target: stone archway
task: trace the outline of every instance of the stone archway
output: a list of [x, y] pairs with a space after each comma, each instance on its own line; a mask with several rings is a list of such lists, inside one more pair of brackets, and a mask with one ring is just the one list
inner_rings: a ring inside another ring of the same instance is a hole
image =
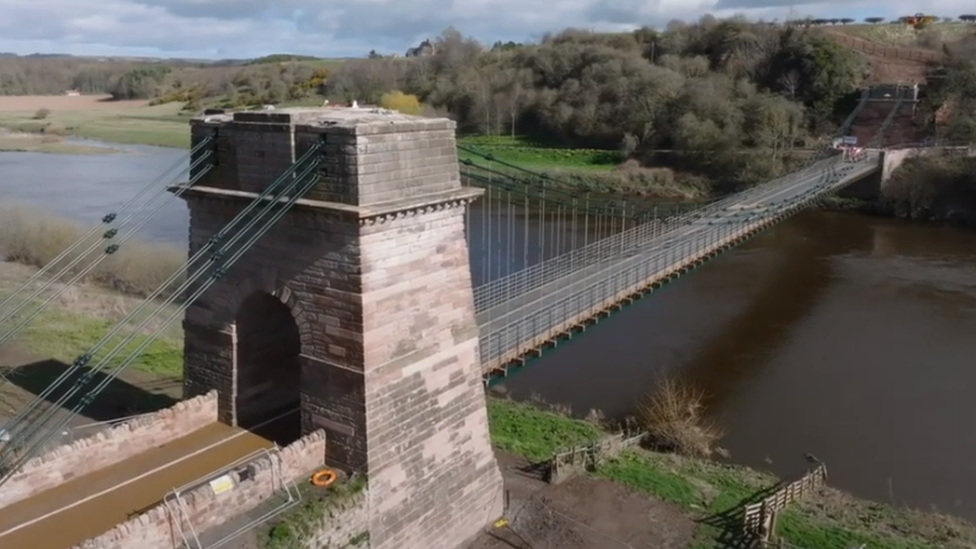
[[302, 338], [296, 321], [289, 307], [277, 297], [262, 291], [256, 291], [242, 301], [236, 316], [236, 356], [235, 405], [237, 422], [240, 427], [257, 432], [281, 445], [287, 444], [301, 437], [301, 415], [299, 409], [301, 398], [301, 362]]

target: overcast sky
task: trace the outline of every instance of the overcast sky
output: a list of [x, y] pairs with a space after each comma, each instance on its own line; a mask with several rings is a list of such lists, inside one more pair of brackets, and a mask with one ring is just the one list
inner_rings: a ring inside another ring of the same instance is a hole
[[0, 52], [29, 53], [71, 53], [79, 55], [139, 55], [205, 58], [247, 58], [273, 53], [294, 53], [330, 57], [362, 56], [372, 49], [385, 53], [401, 52], [427, 37], [434, 37], [449, 25], [484, 42], [536, 40], [542, 33], [573, 27], [602, 30], [627, 29], [644, 25], [661, 26], [673, 19], [694, 20], [706, 12], [721, 17], [741, 13], [751, 18], [782, 19], [791, 11], [797, 16], [834, 17], [899, 16], [924, 10], [944, 17], [976, 12], [972, 0], [895, 0], [888, 2], [873, 0], [837, 0], [805, 4], [798, 0], [566, 0], [0, 0]]

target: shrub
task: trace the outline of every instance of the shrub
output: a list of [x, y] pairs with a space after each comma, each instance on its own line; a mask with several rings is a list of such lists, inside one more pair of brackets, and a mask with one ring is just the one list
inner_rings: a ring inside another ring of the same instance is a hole
[[652, 392], [639, 403], [637, 409], [637, 419], [655, 445], [660, 449], [694, 457], [709, 457], [718, 450], [714, 446], [723, 434], [717, 427], [706, 420], [704, 412], [704, 392], [690, 384], [671, 377], [665, 377]]
[[35, 120], [42, 120], [47, 118], [51, 113], [50, 109], [44, 108], [39, 108], [35, 113], [32, 118]]
[[41, 129], [41, 132], [48, 135], [62, 136], [67, 133], [67, 129], [63, 125], [56, 122], [51, 122]]
[[[65, 250], [84, 236], [87, 231], [75, 223], [46, 215], [29, 207], [6, 205], [0, 208], [0, 259], [26, 264], [40, 268], [49, 264]], [[151, 244], [130, 239], [121, 245], [118, 252], [103, 260], [83, 278], [84, 282], [108, 288], [137, 297], [145, 297], [158, 287], [185, 262], [185, 253], [173, 247]], [[68, 265], [101, 238], [100, 232], [55, 264], [53, 274]], [[80, 272], [93, 263], [96, 257], [100, 257], [107, 242], [99, 250], [73, 266], [70, 272], [74, 274]], [[126, 232], [122, 228], [120, 235]]]
[[422, 113], [423, 109], [417, 97], [413, 95], [407, 94], [400, 91], [392, 91], [381, 96], [379, 103], [381, 107], [392, 110], [411, 115], [418, 115]]

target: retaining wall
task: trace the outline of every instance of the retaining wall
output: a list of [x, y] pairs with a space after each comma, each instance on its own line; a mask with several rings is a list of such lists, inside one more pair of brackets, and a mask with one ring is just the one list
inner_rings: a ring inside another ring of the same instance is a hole
[[368, 549], [370, 545], [368, 540], [369, 516], [367, 511], [368, 491], [364, 489], [348, 499], [337, 503], [327, 509], [315, 532], [306, 543], [306, 547], [313, 549]]
[[116, 425], [95, 435], [59, 446], [27, 462], [21, 470], [8, 481], [0, 492], [0, 509], [76, 478], [116, 464], [144, 452], [184, 436], [217, 420], [218, 404], [216, 390], [206, 394], [181, 402], [169, 408]]
[[208, 482], [182, 493], [185, 511], [174, 516], [163, 502], [144, 513], [125, 522], [102, 535], [79, 544], [74, 549], [182, 549], [181, 522], [189, 537], [189, 526], [199, 533], [221, 525], [242, 514], [252, 510], [282, 489], [278, 478], [289, 480], [306, 475], [325, 462], [325, 432], [320, 430], [312, 433], [267, 458], [263, 456], [228, 473], [233, 480], [233, 488], [216, 495]]

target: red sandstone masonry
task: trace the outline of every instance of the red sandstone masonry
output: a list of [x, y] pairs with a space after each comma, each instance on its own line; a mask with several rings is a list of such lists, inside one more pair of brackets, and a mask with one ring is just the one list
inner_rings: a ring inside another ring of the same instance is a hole
[[232, 490], [215, 495], [207, 482], [181, 495], [187, 507], [185, 515], [172, 516], [165, 504], [161, 503], [143, 514], [119, 525], [102, 535], [79, 544], [71, 549], [175, 549], [183, 547], [178, 521], [183, 520], [183, 528], [187, 527], [187, 520], [196, 532], [205, 532], [255, 508], [282, 488], [273, 469], [280, 467], [281, 478], [289, 480], [306, 475], [325, 461], [325, 431], [316, 431], [283, 449], [271, 459], [262, 456], [247, 464], [254, 468], [254, 477], [244, 481], [236, 480]]
[[169, 408], [122, 423], [95, 435], [60, 446], [45, 454], [32, 459], [0, 490], [0, 509], [76, 478], [113, 465], [190, 433], [216, 421], [218, 408], [217, 391], [211, 392], [179, 403]]

